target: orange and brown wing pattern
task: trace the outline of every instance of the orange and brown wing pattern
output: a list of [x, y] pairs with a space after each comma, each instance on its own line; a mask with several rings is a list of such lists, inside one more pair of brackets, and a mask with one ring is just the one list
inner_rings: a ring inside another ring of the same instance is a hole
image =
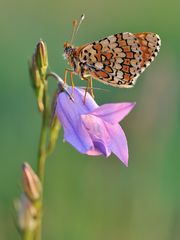
[[160, 38], [157, 34], [149, 32], [144, 32], [142, 33], [136, 33], [134, 34], [138, 40], [140, 45], [140, 48], [142, 52], [141, 73], [142, 72], [147, 68], [157, 55], [160, 49], [161, 42]]
[[142, 60], [142, 54], [139, 45], [138, 41], [135, 36], [131, 33], [121, 33], [113, 35], [98, 41], [89, 44], [84, 48], [80, 51], [79, 59], [88, 69], [87, 73], [95, 78], [100, 81], [104, 83], [119, 87], [130, 87], [132, 84], [132, 80], [138, 77], [139, 73], [139, 70], [141, 66], [140, 64]]
[[[79, 55], [79, 60], [81, 64], [82, 71], [85, 75], [89, 75], [106, 84], [118, 87], [132, 87], [145, 65], [146, 63], [148, 66], [148, 61], [153, 58], [153, 53], [143, 60], [145, 57], [145, 52], [143, 48], [144, 47], [142, 37], [139, 33], [138, 37], [131, 33], [125, 32], [126, 33], [121, 33], [110, 36], [98, 41], [89, 44], [80, 50]], [[151, 46], [152, 41], [149, 41]], [[149, 40], [149, 35], [147, 35], [148, 37]]]

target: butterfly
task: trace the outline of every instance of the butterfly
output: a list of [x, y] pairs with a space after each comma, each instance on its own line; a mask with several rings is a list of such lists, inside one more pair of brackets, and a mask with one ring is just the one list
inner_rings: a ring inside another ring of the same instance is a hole
[[124, 32], [112, 35], [104, 38], [100, 40], [77, 47], [73, 47], [72, 42], [73, 39], [78, 30], [80, 25], [84, 18], [84, 15], [82, 15], [78, 25], [77, 20], [73, 21], [73, 32], [72, 37], [70, 42], [64, 42], [64, 55], [70, 65], [71, 69], [65, 69], [64, 80], [66, 84], [67, 73], [70, 72], [70, 79], [73, 87], [73, 74], [78, 74], [82, 80], [88, 80], [87, 91], [89, 86], [91, 95], [94, 96], [93, 92], [92, 83], [93, 78], [101, 82], [115, 87], [124, 88], [129, 88], [134, 86], [139, 75], [147, 68], [157, 55], [160, 49], [161, 43], [160, 37], [156, 33], [148, 32], [132, 33], [128, 32]]

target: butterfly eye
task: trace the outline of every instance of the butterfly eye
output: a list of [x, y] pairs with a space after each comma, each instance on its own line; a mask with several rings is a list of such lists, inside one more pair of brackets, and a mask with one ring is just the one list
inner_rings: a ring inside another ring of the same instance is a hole
[[71, 55], [73, 51], [72, 47], [69, 46], [64, 49], [66, 50], [64, 50], [67, 55]]

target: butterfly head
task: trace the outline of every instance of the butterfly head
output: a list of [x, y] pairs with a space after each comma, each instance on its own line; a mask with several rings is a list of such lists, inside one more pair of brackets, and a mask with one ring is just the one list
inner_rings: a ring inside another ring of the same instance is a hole
[[71, 67], [72, 65], [73, 67], [73, 61], [74, 57], [75, 49], [69, 42], [65, 42], [64, 45], [64, 55], [65, 59], [67, 59]]

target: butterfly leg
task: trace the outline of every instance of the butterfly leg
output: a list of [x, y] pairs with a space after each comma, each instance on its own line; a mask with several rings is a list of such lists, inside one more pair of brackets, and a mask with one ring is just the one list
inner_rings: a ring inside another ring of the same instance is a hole
[[91, 75], [89, 81], [90, 89], [90, 93], [93, 98], [95, 98], [93, 90], [93, 86], [92, 79], [93, 79]]
[[67, 80], [67, 74], [69, 71], [70, 75], [70, 80], [72, 88], [73, 90], [74, 88], [74, 84], [73, 77], [74, 71], [72, 69], [68, 69], [66, 68], [64, 72], [64, 84], [66, 84]]
[[73, 96], [74, 88], [75, 84], [74, 86], [73, 76], [74, 72], [72, 69], [67, 69], [66, 67], [64, 74], [64, 85], [66, 85], [67, 79], [67, 75], [68, 71], [70, 75], [70, 80], [72, 88], [72, 92], [70, 98], [73, 99], [72, 94]]
[[63, 81], [64, 79], [64, 83], [65, 85], [67, 81], [67, 77], [68, 69], [65, 69], [64, 73], [64, 77]]
[[87, 80], [87, 85], [85, 91], [84, 99], [83, 100], [83, 101], [85, 105], [86, 97], [87, 93], [89, 88], [90, 88], [90, 93], [93, 98], [94, 98], [93, 88], [92, 83], [92, 78], [90, 75], [90, 78], [84, 77], [82, 77], [83, 80]]
[[73, 76], [74, 72], [72, 71], [70, 71], [70, 80], [72, 88], [73, 91], [74, 89], [74, 85]]
[[85, 92], [83, 100], [83, 101], [85, 105], [86, 100], [86, 96], [88, 91], [89, 85], [89, 79], [87, 77], [81, 76], [81, 80], [86, 80], [87, 81], [87, 85], [85, 89]]

